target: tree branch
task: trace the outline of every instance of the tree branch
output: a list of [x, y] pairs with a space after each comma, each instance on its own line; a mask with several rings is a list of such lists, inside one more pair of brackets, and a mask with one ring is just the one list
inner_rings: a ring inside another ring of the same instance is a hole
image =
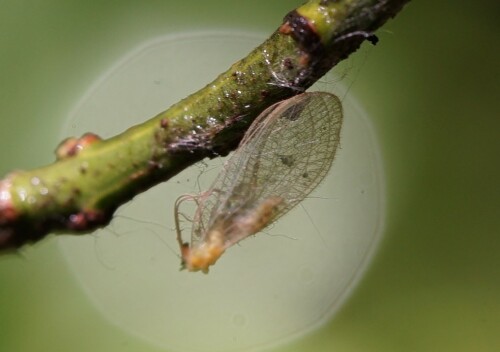
[[78, 138], [70, 138], [60, 144], [56, 151], [56, 160], [53, 164], [33, 170], [12, 172], [0, 181], [0, 250], [15, 249], [27, 243], [37, 241], [50, 232], [86, 233], [109, 223], [117, 207], [131, 199], [140, 192], [168, 179], [185, 168], [207, 157], [211, 158], [227, 154], [237, 146], [246, 129], [257, 115], [268, 106], [305, 90], [340, 61], [356, 51], [364, 40], [377, 42], [373, 32], [402, 9], [409, 0], [310, 0], [287, 15], [282, 25], [262, 44], [205, 87], [149, 120], [107, 140], [90, 133]]

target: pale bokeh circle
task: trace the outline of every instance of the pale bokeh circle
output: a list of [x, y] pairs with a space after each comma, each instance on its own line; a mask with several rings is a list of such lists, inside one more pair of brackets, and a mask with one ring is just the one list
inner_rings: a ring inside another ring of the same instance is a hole
[[[207, 275], [179, 271], [180, 262], [173, 224], [173, 204], [178, 195], [196, 192], [207, 187], [222, 165], [222, 159], [193, 167], [167, 182], [140, 195], [119, 209], [110, 226], [90, 236], [63, 236], [59, 238], [60, 247], [72, 271], [89, 297], [105, 318], [126, 331], [171, 351], [234, 351], [260, 349], [296, 338], [328, 321], [349, 293], [367, 265], [382, 231], [385, 214], [383, 173], [378, 148], [373, 129], [366, 114], [341, 85], [326, 82], [319, 89], [333, 91], [343, 99], [345, 116], [340, 149], [330, 173], [313, 195], [266, 231], [244, 241], [228, 250]], [[257, 45], [265, 37], [243, 33], [205, 32], [164, 37], [147, 43], [127, 55], [98, 79], [82, 98], [70, 115], [60, 137], [79, 135], [91, 131], [107, 138], [149, 118], [206, 84]]]

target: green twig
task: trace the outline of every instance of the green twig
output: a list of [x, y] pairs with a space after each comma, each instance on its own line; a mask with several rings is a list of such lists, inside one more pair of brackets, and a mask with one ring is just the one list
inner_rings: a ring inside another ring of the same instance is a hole
[[400, 10], [409, 0], [312, 0], [286, 15], [283, 23], [271, 37], [207, 86], [144, 123], [131, 128], [121, 134], [104, 141], [90, 133], [78, 138], [71, 138], [61, 143], [56, 152], [57, 159], [53, 164], [33, 170], [12, 172], [0, 181], [0, 249], [11, 249], [40, 239], [50, 232], [63, 232], [84, 233], [107, 224], [118, 206], [126, 202], [142, 191], [168, 179], [190, 165], [207, 157], [211, 158], [228, 153], [236, 147], [245, 130], [256, 116], [268, 106], [305, 90], [341, 60], [356, 50], [365, 39], [376, 42], [373, 32]]

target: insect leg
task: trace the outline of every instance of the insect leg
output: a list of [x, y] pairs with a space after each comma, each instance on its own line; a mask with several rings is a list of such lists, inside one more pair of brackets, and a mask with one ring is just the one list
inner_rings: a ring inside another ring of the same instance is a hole
[[185, 247], [185, 243], [182, 240], [182, 236], [180, 226], [180, 222], [179, 218], [180, 214], [179, 208], [182, 203], [189, 200], [194, 201], [198, 204], [198, 197], [200, 196], [187, 194], [181, 196], [176, 199], [174, 206], [174, 218], [177, 237], [177, 240], [181, 249]]

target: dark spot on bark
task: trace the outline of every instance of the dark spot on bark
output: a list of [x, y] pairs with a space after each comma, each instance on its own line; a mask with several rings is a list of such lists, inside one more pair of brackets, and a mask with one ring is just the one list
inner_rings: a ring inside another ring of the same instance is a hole
[[162, 119], [161, 119], [160, 123], [160, 127], [164, 129], [168, 128], [169, 123], [168, 119], [164, 118]]
[[372, 34], [366, 37], [368, 38], [366, 38], [372, 45], [376, 45], [378, 43], [379, 39], [376, 35]]
[[279, 28], [281, 33], [292, 36], [302, 50], [308, 53], [316, 53], [324, 50], [324, 46], [321, 42], [321, 39], [315, 28], [314, 24], [305, 17], [301, 15], [295, 10], [293, 10], [285, 16], [283, 25]]
[[290, 70], [294, 69], [295, 66], [291, 58], [288, 57], [283, 60], [283, 65], [286, 69]]
[[107, 218], [102, 211], [90, 210], [85, 210], [80, 212], [72, 214], [68, 217], [67, 226], [68, 229], [77, 231], [81, 231], [93, 228], [99, 225], [107, 223]]

